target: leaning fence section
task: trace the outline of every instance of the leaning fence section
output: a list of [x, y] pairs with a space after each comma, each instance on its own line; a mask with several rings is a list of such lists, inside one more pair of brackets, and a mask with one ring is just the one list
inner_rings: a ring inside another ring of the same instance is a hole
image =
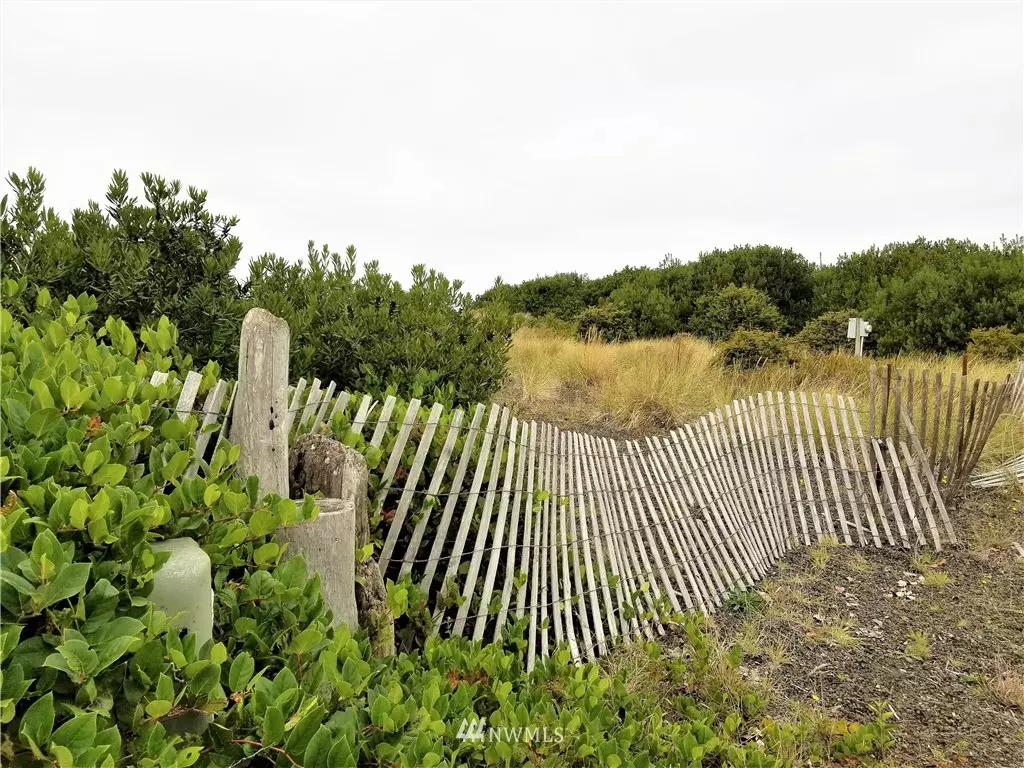
[[939, 372], [900, 370], [888, 365], [880, 369], [871, 367], [869, 402], [869, 432], [883, 440], [890, 436], [900, 443], [906, 416], [914, 427], [932, 472], [943, 487], [947, 501], [962, 490], [975, 470], [982, 451], [1001, 414], [1014, 408], [1024, 394], [1024, 365], [1001, 382], [970, 379], [964, 371], [946, 376]]
[[331, 385], [300, 380], [289, 394], [290, 427], [298, 434], [330, 423], [336, 437], [345, 441], [364, 440], [379, 453], [374, 490], [384, 531], [377, 561], [388, 579], [409, 575], [429, 597], [433, 632], [482, 639], [498, 638], [510, 620], [525, 619], [528, 664], [564, 642], [576, 659], [594, 658], [623, 637], [655, 637], [674, 613], [691, 610], [714, 612], [732, 592], [750, 588], [789, 549], [831, 537], [851, 545], [943, 548], [956, 540], [943, 495], [908, 409], [900, 410], [901, 429], [877, 436], [868, 429], [869, 412], [847, 397], [801, 392], [772, 392], [737, 400], [663, 436], [623, 442], [520, 419], [498, 404], [450, 411], [387, 399], [355, 398]]
[[[528, 666], [564, 642], [575, 659], [593, 659], [624, 638], [658, 636], [673, 615], [685, 611], [713, 612], [734, 592], [749, 589], [791, 548], [833, 538], [848, 545], [942, 548], [957, 541], [947, 507], [952, 482], [973, 467], [996, 418], [1015, 391], [1014, 386], [873, 371], [867, 408], [848, 397], [804, 392], [767, 392], [735, 401], [662, 436], [620, 441], [521, 419], [501, 404], [480, 405], [467, 410], [347, 393], [333, 383], [300, 380], [283, 394], [284, 412], [274, 416], [291, 437], [326, 430], [372, 459], [371, 492], [379, 521], [378, 564], [387, 579], [411, 578], [427, 596], [432, 632], [484, 640], [500, 638], [510, 621], [524, 620]], [[190, 373], [182, 383], [175, 409], [183, 418], [196, 413], [200, 418], [195, 473], [221, 440], [231, 414], [238, 409], [235, 386]]]

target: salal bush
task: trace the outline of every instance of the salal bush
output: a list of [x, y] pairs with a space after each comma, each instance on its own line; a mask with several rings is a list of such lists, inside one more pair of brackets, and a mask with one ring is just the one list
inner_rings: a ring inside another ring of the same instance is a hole
[[[261, 493], [257, 479], [235, 477], [238, 448], [216, 436], [201, 456], [196, 450], [197, 415], [178, 418], [173, 409], [191, 360], [176, 349], [177, 329], [164, 318], [136, 334], [120, 319], [93, 320], [96, 301], [85, 294], [58, 302], [41, 289], [26, 306], [23, 283], [7, 280], [0, 315], [0, 437], [0, 489], [4, 498], [0, 528], [0, 756], [4, 765], [68, 768], [285, 766], [311, 768], [343, 766], [602, 765], [773, 766], [800, 734], [787, 724], [757, 721], [765, 703], [752, 694], [727, 695], [699, 682], [721, 663], [713, 658], [700, 618], [686, 618], [687, 652], [670, 660], [651, 647], [641, 647], [661, 675], [689, 693], [708, 688], [709, 696], [682, 695], [667, 707], [634, 697], [626, 672], [607, 674], [594, 665], [573, 666], [563, 647], [528, 676], [523, 670], [523, 623], [509, 628], [501, 645], [432, 638], [418, 651], [384, 659], [373, 658], [364, 634], [333, 626], [316, 575], [310, 577], [300, 556], [289, 559], [274, 533], [283, 526], [310, 522], [316, 515], [315, 499], [291, 500]], [[216, 618], [212, 640], [201, 643], [147, 597], [167, 555], [152, 548], [160, 539], [193, 537], [212, 559]], [[880, 721], [817, 744], [820, 759], [875, 750], [884, 744], [888, 726]], [[483, 718], [484, 740], [460, 739], [459, 728]], [[220, 373], [214, 363], [203, 369], [202, 391], [213, 385]], [[491, 739], [489, 727], [514, 729], [505, 741]], [[159, 385], [150, 383], [155, 370], [168, 374]]]

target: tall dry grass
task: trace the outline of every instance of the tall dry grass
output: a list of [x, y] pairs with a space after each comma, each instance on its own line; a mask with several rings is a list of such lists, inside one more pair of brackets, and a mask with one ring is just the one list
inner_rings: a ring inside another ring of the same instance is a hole
[[[870, 366], [890, 363], [903, 370], [941, 372], [945, 379], [962, 369], [960, 356], [911, 355], [889, 358], [860, 358], [847, 354], [807, 355], [792, 365], [772, 365], [746, 372], [721, 367], [714, 345], [690, 336], [612, 344], [596, 341], [583, 342], [545, 329], [523, 327], [516, 332], [512, 342], [509, 380], [498, 399], [515, 406], [523, 416], [562, 425], [620, 434], [639, 434], [669, 429], [737, 398], [762, 392], [799, 390], [851, 396], [860, 408], [867, 408]], [[1004, 417], [997, 426], [985, 458], [994, 461], [1024, 452], [1024, 420]], [[1000, 382], [1014, 369], [1013, 364], [979, 361], [969, 361], [969, 376]]]

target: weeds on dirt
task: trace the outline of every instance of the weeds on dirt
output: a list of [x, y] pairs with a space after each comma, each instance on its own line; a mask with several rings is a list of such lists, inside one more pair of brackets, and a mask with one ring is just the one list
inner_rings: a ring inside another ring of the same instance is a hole
[[1007, 670], [995, 676], [984, 680], [984, 687], [991, 697], [1005, 706], [1015, 708], [1020, 711], [1024, 712], [1024, 675], [1015, 670]]
[[823, 570], [825, 566], [831, 558], [831, 551], [839, 546], [839, 541], [833, 537], [829, 536], [825, 536], [815, 545], [811, 547], [808, 551], [813, 564], [819, 570]]
[[765, 600], [763, 596], [754, 590], [746, 591], [735, 590], [730, 592], [725, 601], [725, 605], [731, 612], [742, 615], [752, 614], [761, 612], [765, 606]]
[[855, 571], [864, 572], [872, 570], [872, 567], [868, 559], [862, 554], [856, 551], [851, 551], [847, 557], [847, 563], [848, 567]]
[[910, 632], [905, 651], [906, 656], [916, 660], [923, 661], [931, 657], [931, 651], [930, 638], [926, 633], [916, 630]]
[[848, 619], [839, 619], [831, 622], [823, 617], [815, 617], [822, 623], [807, 630], [806, 636], [812, 642], [829, 646], [851, 646], [859, 644], [860, 640], [853, 633], [855, 623]]
[[929, 587], [942, 587], [946, 586], [951, 582], [951, 578], [947, 572], [939, 570], [925, 572], [922, 584]]

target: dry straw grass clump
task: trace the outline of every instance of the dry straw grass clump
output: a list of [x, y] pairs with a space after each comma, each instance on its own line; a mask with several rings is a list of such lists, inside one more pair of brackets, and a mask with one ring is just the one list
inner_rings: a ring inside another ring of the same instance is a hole
[[[941, 372], [947, 382], [950, 374], [960, 371], [961, 359], [955, 356], [911, 355], [886, 359], [860, 358], [844, 353], [821, 355], [800, 354], [794, 364], [773, 364], [749, 372], [722, 367], [717, 346], [684, 333], [670, 338], [607, 344], [595, 338], [584, 341], [543, 328], [523, 327], [513, 336], [508, 382], [498, 398], [517, 407], [523, 416], [582, 429], [638, 434], [668, 430], [738, 398], [762, 392], [800, 390], [851, 396], [859, 407], [867, 408], [870, 366], [890, 363], [905, 371]], [[1024, 419], [1006, 417], [997, 425], [984, 458], [993, 463], [1024, 452]], [[1012, 363], [971, 361], [970, 376], [999, 382], [1014, 369]]]

